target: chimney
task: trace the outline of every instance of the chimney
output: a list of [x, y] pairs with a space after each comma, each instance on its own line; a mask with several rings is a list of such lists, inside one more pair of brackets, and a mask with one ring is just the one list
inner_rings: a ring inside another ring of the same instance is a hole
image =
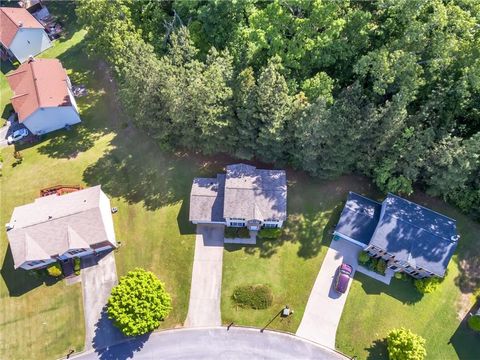
[[34, 56], [33, 55], [29, 55], [28, 59], [28, 63], [30, 63], [34, 61], [35, 61]]

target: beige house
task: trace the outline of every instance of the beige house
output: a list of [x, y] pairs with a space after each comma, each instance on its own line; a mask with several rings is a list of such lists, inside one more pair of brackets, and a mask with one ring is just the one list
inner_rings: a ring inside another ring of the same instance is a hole
[[110, 250], [116, 247], [116, 241], [111, 210], [110, 201], [99, 185], [63, 195], [51, 195], [38, 198], [32, 203], [15, 208], [10, 221], [6, 226], [8, 239], [13, 257], [15, 269], [22, 268], [26, 270], [42, 268], [57, 261], [67, 260], [74, 257], [81, 257], [99, 253]]

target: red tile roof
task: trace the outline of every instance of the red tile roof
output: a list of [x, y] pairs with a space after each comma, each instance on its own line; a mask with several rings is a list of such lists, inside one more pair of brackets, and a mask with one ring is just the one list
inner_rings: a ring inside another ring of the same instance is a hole
[[15, 95], [11, 99], [13, 107], [18, 114], [19, 121], [22, 122], [29, 116], [39, 108], [49, 107], [66, 106], [71, 105], [68, 89], [68, 77], [66, 72], [61, 63], [58, 59], [35, 59], [35, 60], [24, 63], [15, 71], [6, 77]]
[[25, 28], [38, 28], [43, 29], [43, 27], [28, 11], [23, 8], [0, 7], [0, 41], [5, 47], [9, 47], [17, 32], [20, 27]]

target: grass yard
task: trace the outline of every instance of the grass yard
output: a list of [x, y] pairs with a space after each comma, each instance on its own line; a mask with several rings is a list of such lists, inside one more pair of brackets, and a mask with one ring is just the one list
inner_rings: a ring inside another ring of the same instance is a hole
[[356, 273], [337, 333], [337, 348], [346, 354], [355, 355], [360, 359], [387, 359], [385, 338], [390, 329], [403, 326], [424, 337], [427, 342], [427, 359], [478, 359], [480, 355], [480, 336], [476, 335], [466, 327], [465, 322], [461, 322], [473, 306], [473, 298], [463, 286], [467, 281], [466, 277], [471, 276], [471, 272], [465, 271], [468, 267], [465, 262], [474, 261], [474, 257], [478, 257], [480, 226], [440, 201], [417, 195], [417, 201], [456, 219], [461, 239], [456, 253], [449, 266], [448, 275], [437, 291], [431, 294], [426, 294], [423, 298], [419, 295], [411, 282], [393, 279], [389, 287], [362, 274]]
[[[58, 42], [41, 57], [58, 57], [67, 69], [74, 84], [86, 84], [88, 95], [77, 100], [81, 112], [82, 124], [69, 131], [54, 132], [32, 147], [20, 148], [23, 159], [21, 164], [14, 166], [13, 148], [2, 149], [3, 163], [3, 175], [1, 179], [1, 223], [8, 222], [14, 207], [35, 200], [41, 188], [57, 184], [80, 184], [87, 186], [100, 185], [119, 211], [114, 217], [116, 235], [122, 246], [116, 254], [117, 271], [120, 276], [136, 266], [152, 271], [164, 282], [173, 299], [173, 310], [161, 327], [168, 328], [180, 325], [185, 321], [188, 304], [194, 244], [193, 228], [188, 222], [187, 204], [192, 178], [213, 169], [218, 170], [218, 164], [182, 154], [163, 155], [155, 144], [144, 135], [127, 125], [127, 121], [119, 110], [114, 95], [114, 89], [105, 66], [86, 57], [83, 39], [85, 34], [82, 30], [69, 33], [66, 40]], [[64, 282], [46, 284], [20, 270], [14, 271], [5, 231], [0, 234], [0, 250], [4, 255], [0, 283], [0, 359], [37, 359], [56, 358], [65, 355], [71, 347], [81, 351], [84, 341], [84, 325], [81, 289], [80, 285], [66, 286]], [[0, 89], [8, 88], [3, 75], [0, 79]]]
[[[269, 328], [295, 332], [302, 318], [309, 295], [332, 237], [331, 232], [339, 215], [348, 190], [353, 190], [364, 193], [372, 193], [375, 189], [362, 177], [343, 177], [333, 181], [321, 182], [288, 171], [288, 219], [283, 235], [279, 240], [263, 242], [259, 247], [244, 247], [236, 245], [227, 245], [224, 254], [222, 289], [222, 319], [225, 324], [234, 323], [240, 325], [263, 327], [273, 319]], [[231, 297], [236, 286], [266, 284], [272, 288], [274, 297], [272, 306], [264, 310], [245, 309], [236, 307]], [[294, 315], [285, 319], [275, 316], [287, 303], [294, 311]]]

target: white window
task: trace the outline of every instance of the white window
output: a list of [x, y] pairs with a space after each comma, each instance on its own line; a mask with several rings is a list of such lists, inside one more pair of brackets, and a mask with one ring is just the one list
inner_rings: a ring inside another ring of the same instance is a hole
[[264, 228], [277, 228], [278, 226], [278, 224], [274, 223], [266, 223], [262, 226], [264, 226]]
[[245, 223], [243, 222], [230, 222], [230, 226], [233, 227], [244, 227], [245, 225]]

